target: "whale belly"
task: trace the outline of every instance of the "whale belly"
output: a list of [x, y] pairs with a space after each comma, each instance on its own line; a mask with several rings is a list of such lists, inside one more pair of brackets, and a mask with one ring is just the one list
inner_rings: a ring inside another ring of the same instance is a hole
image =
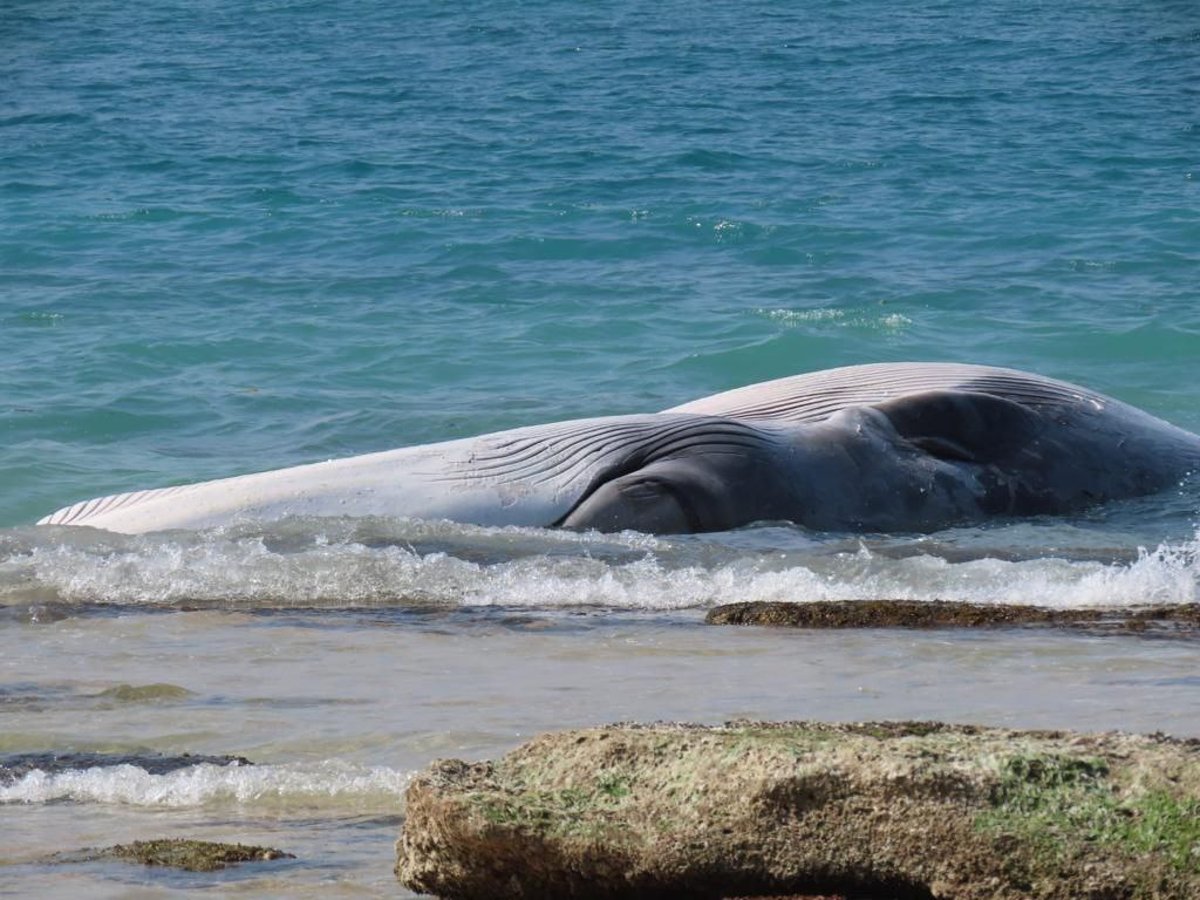
[[262, 521], [294, 516], [383, 516], [449, 520], [480, 525], [548, 526], [562, 519], [604, 473], [620, 466], [629, 458], [706, 430], [712, 417], [651, 414], [578, 420], [510, 430], [478, 437], [400, 449], [193, 484], [100, 497], [63, 508], [39, 521], [44, 525], [85, 525], [123, 533], [212, 527], [238, 521]]

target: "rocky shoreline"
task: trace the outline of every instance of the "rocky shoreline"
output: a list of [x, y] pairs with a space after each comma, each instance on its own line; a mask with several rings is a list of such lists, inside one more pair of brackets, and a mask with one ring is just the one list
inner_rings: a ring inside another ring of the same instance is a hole
[[[1200, 896], [1200, 739], [1178, 740], [1162, 735], [1013, 730], [936, 722], [821, 723], [802, 722], [620, 725], [546, 734], [491, 762], [438, 761], [414, 779], [407, 792], [405, 821], [396, 849], [395, 873], [405, 888], [451, 900], [558, 897], [589, 898], [697, 897], [730, 900], [881, 900], [885, 898], [1067, 898], [1180, 900]], [[1079, 633], [1193, 640], [1200, 635], [1200, 606], [1070, 609], [928, 601], [742, 602], [713, 608], [705, 623], [794, 628], [1063, 629]], [[199, 873], [285, 864], [292, 854], [272, 848], [170, 838], [58, 853], [50, 861], [61, 864], [113, 861]], [[243, 756], [65, 753], [6, 754], [0, 761], [0, 786], [34, 771], [55, 772], [129, 763], [156, 774], [198, 764], [253, 766]]]
[[438, 761], [414, 780], [407, 794], [407, 817], [397, 848], [396, 874], [409, 889], [446, 898], [621, 897], [711, 897], [832, 894], [865, 898], [1188, 898], [1200, 896], [1200, 743], [1157, 736], [1024, 731], [927, 723], [745, 723], [714, 727], [675, 724], [614, 726], [543, 735], [493, 762]]

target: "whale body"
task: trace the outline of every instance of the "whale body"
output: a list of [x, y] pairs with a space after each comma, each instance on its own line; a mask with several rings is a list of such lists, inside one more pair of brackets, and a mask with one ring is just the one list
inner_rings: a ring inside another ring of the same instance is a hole
[[722, 531], [761, 521], [785, 521], [824, 531], [926, 531], [998, 517], [1071, 513], [1102, 502], [1154, 493], [1177, 483], [1200, 463], [1200, 437], [1114, 399], [1068, 383], [1010, 369], [950, 363], [898, 363], [853, 366], [783, 378], [720, 393], [657, 413], [573, 420], [186, 485], [111, 495], [73, 504], [39, 520], [41, 525], [84, 525], [128, 534], [299, 516], [400, 516], [468, 523], [667, 533]]

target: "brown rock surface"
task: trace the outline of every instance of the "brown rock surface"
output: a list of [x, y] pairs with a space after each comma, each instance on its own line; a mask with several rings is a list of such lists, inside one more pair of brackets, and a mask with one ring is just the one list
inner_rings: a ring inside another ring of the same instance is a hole
[[857, 898], [1191, 898], [1200, 896], [1200, 744], [1155, 736], [1016, 731], [925, 723], [835, 725], [805, 722], [770, 724], [615, 726], [541, 736], [493, 763], [439, 761], [416, 779], [408, 790], [406, 823], [397, 846], [397, 875], [411, 889], [448, 898], [718, 897], [832, 893]]
[[808, 628], [957, 628], [1043, 626], [1078, 628], [1109, 633], [1170, 633], [1191, 635], [1200, 633], [1200, 604], [1150, 607], [1062, 609], [1010, 604], [978, 604], [942, 601], [882, 600], [856, 600], [850, 601], [778, 602], [762, 601], [728, 604], [713, 608], [706, 616], [707, 624], [757, 625]]
[[175, 838], [132, 841], [103, 848], [92, 848], [56, 856], [53, 861], [64, 863], [91, 862], [104, 859], [113, 859], [150, 866], [165, 867], [195, 872], [211, 872], [242, 863], [263, 862], [295, 858], [292, 854], [266, 847]]

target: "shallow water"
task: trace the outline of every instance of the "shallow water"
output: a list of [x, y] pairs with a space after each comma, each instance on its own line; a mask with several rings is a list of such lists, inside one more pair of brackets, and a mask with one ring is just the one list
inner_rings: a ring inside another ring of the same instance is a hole
[[[229, 753], [232, 749], [259, 764], [227, 767], [205, 764], [152, 775], [131, 764], [32, 774], [0, 788], [0, 820], [8, 836], [4, 853], [24, 891], [60, 883], [118, 895], [131, 883], [166, 890], [206, 878], [134, 871], [110, 862], [64, 873], [32, 863], [49, 847], [81, 847], [156, 834], [261, 842], [298, 856], [229, 878], [224, 888], [293, 895], [394, 892], [390, 867], [406, 781], [434, 757], [491, 757], [544, 730], [616, 721], [724, 721], [735, 718], [853, 720], [902, 718], [980, 721], [1007, 726], [1193, 732], [1197, 652], [1195, 641], [1015, 630], [971, 634], [880, 630], [825, 633], [703, 626], [699, 611], [645, 612], [597, 608], [569, 611], [419, 609], [147, 612], [85, 608], [69, 620], [9, 627], [1, 634], [6, 677], [0, 757], [50, 746], [122, 754]], [[139, 700], [114, 699], [113, 686], [159, 684], [165, 678], [187, 693], [158, 688]], [[46, 678], [46, 658], [75, 660], [68, 673]]]
[[[471, 10], [370, 0], [96, 3], [12, 0], [0, 18], [0, 711], [0, 767], [33, 754], [91, 754], [0, 781], [0, 890], [23, 895], [158, 897], [217, 883], [220, 894], [394, 894], [391, 863], [406, 781], [436, 756], [494, 756], [542, 729], [629, 719], [907, 718], [1200, 734], [1196, 641], [1038, 631], [809, 633], [703, 627], [703, 611], [723, 601], [898, 598], [1075, 605], [1197, 602], [1197, 482], [1065, 519], [1001, 522], [925, 535], [822, 535], [771, 522], [730, 534], [672, 538], [482, 528], [396, 519], [297, 521], [135, 537], [32, 525], [43, 513], [80, 499], [580, 416], [659, 410], [741, 384], [832, 366], [918, 358], [1008, 365], [1078, 382], [1200, 431], [1197, 110], [1200, 20], [1192, 3], [1089, 0], [1083, 4], [751, 2], [734, 7], [506, 1]], [[109, 862], [58, 868], [39, 861], [52, 850], [172, 834], [274, 844], [298, 859], [211, 877], [144, 871]], [[179, 754], [245, 755], [255, 766], [192, 765], [152, 774]]]

